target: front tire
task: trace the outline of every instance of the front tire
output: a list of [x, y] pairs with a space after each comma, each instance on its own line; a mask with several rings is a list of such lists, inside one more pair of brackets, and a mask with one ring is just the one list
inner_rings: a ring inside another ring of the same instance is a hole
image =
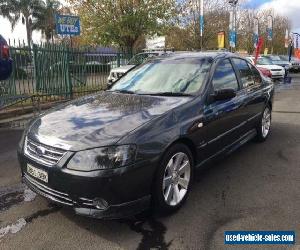
[[257, 131], [257, 138], [256, 136], [257, 141], [262, 142], [264, 142], [267, 138], [269, 135], [271, 128], [271, 109], [269, 105], [267, 106], [266, 106], [263, 112], [259, 123], [256, 129]]
[[166, 214], [172, 213], [180, 208], [186, 200], [190, 191], [193, 174], [193, 169], [194, 165], [193, 158], [191, 152], [188, 147], [183, 144], [175, 144], [168, 149], [165, 153], [161, 163], [156, 174], [153, 189], [152, 196], [155, 210], [161, 213]]

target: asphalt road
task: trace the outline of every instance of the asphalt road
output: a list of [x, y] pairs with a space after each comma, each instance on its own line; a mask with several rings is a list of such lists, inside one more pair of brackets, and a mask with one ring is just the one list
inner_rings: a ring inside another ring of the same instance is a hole
[[[47, 201], [33, 193], [20, 183], [20, 175], [16, 155], [16, 147], [22, 132], [18, 130], [0, 130], [0, 249], [206, 249], [300, 249], [300, 117], [300, 74], [290, 85], [277, 85], [273, 117], [272, 131], [268, 140], [262, 144], [251, 142], [220, 162], [216, 162], [206, 170], [197, 173], [191, 194], [186, 204], [177, 213], [167, 217], [159, 217], [150, 214], [137, 218], [109, 221], [91, 219], [74, 215], [70, 210], [50, 206]], [[224, 234], [225, 230], [294, 230], [297, 236], [296, 245], [291, 247], [279, 246], [232, 246], [224, 245]]]

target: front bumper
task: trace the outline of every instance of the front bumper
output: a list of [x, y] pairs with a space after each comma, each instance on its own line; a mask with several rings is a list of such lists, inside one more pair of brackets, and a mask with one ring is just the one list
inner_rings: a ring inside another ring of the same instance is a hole
[[274, 75], [274, 72], [272, 72], [272, 77], [270, 78], [275, 79], [281, 79], [285, 77], [285, 72], [281, 72], [278, 74], [275, 73]]
[[[150, 205], [151, 195], [151, 177], [153, 173], [153, 167], [147, 166], [144, 162], [140, 165], [112, 170], [107, 170], [88, 172], [73, 171], [63, 167], [55, 166], [50, 167], [44, 166], [36, 162], [19, 152], [18, 155], [22, 173], [22, 178], [29, 188], [35, 192], [51, 201], [74, 209], [77, 214], [97, 218], [120, 218], [134, 215], [147, 209]], [[30, 164], [42, 170], [47, 171], [48, 175], [48, 183], [45, 183], [31, 176], [27, 172], [27, 164]], [[101, 206], [98, 205], [101, 200]]]

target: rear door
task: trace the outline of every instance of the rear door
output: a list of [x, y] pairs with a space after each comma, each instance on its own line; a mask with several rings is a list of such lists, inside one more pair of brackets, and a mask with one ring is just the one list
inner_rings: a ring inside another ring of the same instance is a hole
[[233, 58], [233, 62], [238, 72], [241, 82], [242, 87], [241, 94], [242, 99], [243, 97], [245, 107], [243, 111], [245, 118], [248, 122], [246, 129], [248, 130], [252, 128], [258, 121], [264, 106], [264, 98], [262, 92], [262, 79], [260, 74], [258, 70], [251, 64], [245, 60], [240, 58]]

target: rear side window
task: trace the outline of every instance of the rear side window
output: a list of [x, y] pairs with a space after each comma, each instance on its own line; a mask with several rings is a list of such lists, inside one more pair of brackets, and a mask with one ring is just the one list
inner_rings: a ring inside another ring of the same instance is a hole
[[252, 72], [253, 76], [254, 84], [256, 85], [260, 85], [262, 84], [262, 80], [261, 76], [259, 72], [252, 64], [248, 64]]
[[248, 62], [242, 59], [237, 58], [233, 58], [233, 61], [239, 72], [240, 77], [242, 82], [243, 88], [246, 88], [252, 85], [254, 85], [254, 81], [252, 72], [248, 65]]
[[238, 84], [236, 76], [233, 68], [231, 63], [227, 58], [219, 63], [214, 73], [213, 80], [213, 82], [212, 80], [214, 90], [231, 89], [238, 90]]

